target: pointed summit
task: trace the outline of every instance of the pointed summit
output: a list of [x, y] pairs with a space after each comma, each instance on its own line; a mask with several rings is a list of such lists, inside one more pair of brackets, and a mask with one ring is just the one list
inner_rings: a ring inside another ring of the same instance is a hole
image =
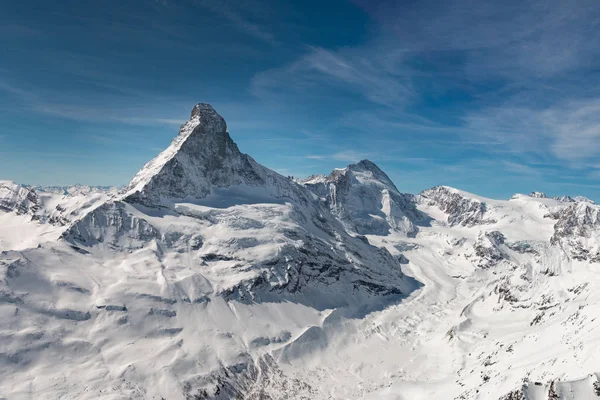
[[223, 117], [217, 113], [211, 105], [207, 103], [197, 103], [192, 110], [190, 120], [198, 119], [199, 125], [206, 131], [218, 132], [225, 133], [227, 130], [227, 126], [225, 121]]
[[349, 165], [347, 169], [353, 172], [364, 172], [370, 174], [370, 176], [386, 186], [396, 191], [398, 191], [395, 185], [384, 171], [379, 168], [375, 163], [369, 160], [365, 159], [357, 163]]
[[[198, 103], [192, 110], [190, 119], [182, 125], [178, 135], [174, 138], [169, 147], [148, 163], [138, 172], [126, 189], [124, 199], [130, 202], [141, 203], [149, 206], [168, 205], [174, 200], [195, 200], [202, 199], [226, 189], [239, 189], [234, 196], [242, 201], [247, 201], [247, 196], [259, 197], [263, 200], [291, 196], [296, 185], [286, 178], [258, 164], [248, 155], [241, 153], [227, 131], [226, 121], [208, 103]], [[253, 187], [261, 187], [261, 190], [248, 190]]]

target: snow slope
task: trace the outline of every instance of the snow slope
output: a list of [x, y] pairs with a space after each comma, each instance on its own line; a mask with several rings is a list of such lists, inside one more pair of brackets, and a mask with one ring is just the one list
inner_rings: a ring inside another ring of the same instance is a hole
[[33, 188], [0, 181], [0, 398], [13, 399], [232, 399], [599, 399], [600, 319], [599, 255], [600, 207], [582, 198], [549, 198], [543, 194], [515, 195], [509, 200], [492, 200], [448, 187], [435, 187], [415, 196], [400, 193], [385, 173], [369, 160], [298, 182], [265, 168], [239, 150], [227, 132], [225, 121], [208, 104], [198, 104], [169, 147], [143, 168], [124, 191], [84, 188]]

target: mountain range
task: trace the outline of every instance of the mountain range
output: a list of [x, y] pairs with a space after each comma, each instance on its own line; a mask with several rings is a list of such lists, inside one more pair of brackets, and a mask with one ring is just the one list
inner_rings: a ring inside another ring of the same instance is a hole
[[126, 187], [33, 187], [0, 180], [0, 398], [89, 399], [449, 399], [538, 400], [600, 398], [600, 346], [600, 207], [584, 197], [515, 194], [510, 200], [492, 200], [442, 185], [414, 195], [402, 193], [378, 166], [367, 159], [332, 172], [299, 180], [277, 174], [241, 151], [229, 135], [225, 120], [209, 104], [198, 103], [170, 146], [143, 167]]

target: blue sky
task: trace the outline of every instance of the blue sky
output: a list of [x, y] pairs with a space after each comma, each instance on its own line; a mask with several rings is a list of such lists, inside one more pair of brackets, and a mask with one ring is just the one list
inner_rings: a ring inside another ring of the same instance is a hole
[[584, 195], [600, 201], [600, 3], [596, 0], [495, 1], [489, 0], [352, 1], [114, 0], [97, 1], [65, 0], [58, 2], [25, 0], [0, 2], [0, 178], [29, 184], [60, 185], [72, 184], [119, 185], [127, 183], [137, 170], [170, 142], [196, 102], [210, 102], [228, 121], [229, 131], [242, 150], [269, 167], [287, 175], [302, 176], [329, 171], [366, 158], [373, 160], [393, 179], [400, 190], [414, 193], [441, 183], [491, 197], [505, 198], [516, 192], [544, 191], [551, 195]]

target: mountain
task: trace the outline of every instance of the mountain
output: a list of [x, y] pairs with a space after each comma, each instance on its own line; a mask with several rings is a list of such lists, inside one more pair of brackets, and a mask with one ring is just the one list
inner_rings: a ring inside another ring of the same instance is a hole
[[[26, 393], [28, 366], [35, 365], [45, 380], [39, 391], [53, 397], [65, 394], [78, 398], [116, 394], [143, 398], [147, 394], [172, 398], [230, 398], [242, 395], [252, 387], [261, 387], [258, 378], [274, 380], [280, 364], [314, 353], [327, 345], [327, 337], [348, 319], [358, 318], [402, 301], [420, 286], [418, 282], [402, 273], [400, 262], [384, 248], [372, 246], [364, 238], [353, 236], [307, 188], [262, 166], [239, 150], [227, 132], [225, 122], [210, 105], [198, 104], [170, 146], [142, 169], [122, 192], [91, 207], [61, 231], [59, 240], [46, 241], [35, 248], [4, 252], [0, 263], [5, 279], [0, 290], [11, 313], [1, 325], [15, 333], [3, 341], [7, 358], [17, 361], [11, 371], [11, 381], [26, 385], [11, 388], [18, 396]], [[63, 372], [57, 365], [95, 365], [70, 386], [50, 384]], [[306, 391], [306, 383], [280, 378], [287, 394]], [[40, 327], [32, 340], [26, 324]], [[37, 356], [39, 348], [46, 348], [43, 359]], [[103, 370], [114, 370], [118, 373], [106, 375]]]
[[[288, 297], [321, 309], [357, 303], [363, 308], [368, 307], [371, 297], [391, 295], [402, 296], [412, 290], [412, 285], [402, 274], [396, 260], [384, 249], [375, 248], [362, 240], [348, 235], [340, 224], [319, 204], [313, 201], [311, 193], [290, 179], [260, 165], [247, 155], [241, 153], [227, 132], [224, 119], [209, 104], [197, 104], [192, 111], [191, 117], [168, 148], [143, 167], [118, 199], [100, 206], [76, 223], [62, 235], [64, 239], [80, 248], [109, 244], [115, 249], [143, 248], [150, 240], [159, 243], [162, 250], [172, 248], [183, 252], [190, 237], [188, 231], [203, 232], [207, 219], [224, 232], [200, 235], [203, 244], [196, 255], [198, 262], [217, 262], [227, 273], [229, 281], [222, 284], [217, 293], [241, 301], [271, 298], [276, 291], [280, 300]], [[329, 295], [333, 289], [352, 293], [353, 299]], [[159, 219], [173, 218], [175, 226], [164, 226]], [[185, 231], [178, 225], [187, 224]], [[269, 221], [280, 220], [280, 225]], [[150, 212], [143, 207], [155, 209]]]
[[555, 196], [554, 199], [563, 202], [567, 202], [571, 203], [574, 202], [584, 202], [592, 204], [595, 204], [594, 201], [583, 196], [577, 196], [573, 197], [566, 195], [562, 195], [564, 196]]
[[546, 193], [534, 191], [529, 194], [529, 196], [535, 198], [539, 198], [544, 199], [549, 197], [545, 194]]
[[58, 239], [67, 228], [70, 223], [110, 197], [113, 190], [106, 191], [98, 188], [64, 187], [59, 190], [20, 185], [10, 181], [0, 181], [0, 227], [0, 250], [16, 250], [34, 247], [43, 242]]
[[15, 211], [18, 215], [27, 214], [34, 214], [40, 207], [40, 201], [35, 191], [26, 188], [9, 181], [0, 181], [0, 210], [6, 212]]
[[564, 196], [555, 196], [554, 199], [559, 201], [566, 202], [575, 202], [575, 199], [567, 195], [562, 195]]
[[586, 202], [576, 202], [566, 207], [558, 210], [551, 216], [557, 220], [551, 242], [562, 249], [572, 258], [578, 260], [594, 262], [600, 262], [600, 206]]
[[342, 169], [336, 169], [328, 176], [314, 176], [299, 182], [312, 191], [327, 204], [332, 214], [345, 224], [350, 230], [359, 234], [373, 234], [384, 235], [394, 231], [401, 232], [407, 235], [415, 235], [418, 229], [415, 223], [424, 220], [425, 216], [416, 209], [412, 195], [401, 194], [387, 175], [372, 162], [367, 159]]
[[24, 187], [34, 190], [39, 193], [47, 193], [65, 196], [90, 195], [98, 193], [103, 194], [116, 194], [120, 191], [120, 187], [110, 186], [95, 186], [75, 184], [77, 185], [59, 186], [34, 186], [30, 185]]
[[597, 398], [600, 394], [597, 338], [600, 334], [600, 285], [599, 281], [600, 207], [588, 201], [516, 194], [509, 200], [490, 199], [443, 185], [415, 195], [403, 194], [379, 167], [367, 160], [298, 182], [280, 175], [240, 151], [228, 133], [225, 121], [209, 104], [198, 104], [169, 147], [144, 166], [125, 189], [83, 187], [51, 188], [27, 187], [2, 180], [0, 189], [0, 398], [131, 399], [376, 399], [531, 400]]
[[125, 197], [128, 201], [151, 205], [169, 204], [173, 199], [204, 200], [206, 204], [216, 201], [226, 201], [216, 206], [227, 206], [228, 198], [235, 198], [235, 202], [283, 202], [287, 200], [298, 201], [307, 195], [290, 180], [260, 165], [249, 156], [241, 153], [227, 132], [226, 122], [210, 105], [201, 103], [193, 108], [190, 119], [181, 128], [178, 135], [172, 142], [170, 146], [142, 168], [127, 187]]

